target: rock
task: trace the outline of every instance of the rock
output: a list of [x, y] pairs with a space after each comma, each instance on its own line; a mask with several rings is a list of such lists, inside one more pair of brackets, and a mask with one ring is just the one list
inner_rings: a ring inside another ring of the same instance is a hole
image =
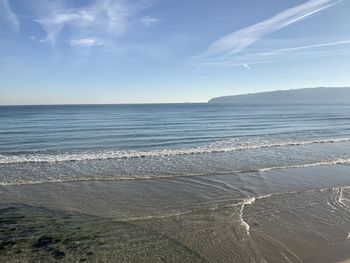
[[46, 247], [50, 244], [53, 243], [53, 238], [49, 236], [43, 236], [39, 238], [33, 245], [33, 247], [37, 248], [41, 248]]

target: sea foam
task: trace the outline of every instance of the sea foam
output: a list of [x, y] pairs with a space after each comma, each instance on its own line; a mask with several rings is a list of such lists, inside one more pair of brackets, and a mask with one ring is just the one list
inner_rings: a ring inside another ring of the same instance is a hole
[[[279, 147], [286, 147], [316, 144], [350, 142], [350, 138], [346, 137], [347, 138], [336, 138], [317, 140], [304, 140], [270, 141], [265, 139], [259, 140], [250, 140], [239, 138], [234, 139], [191, 148], [186, 148], [164, 149], [145, 151], [135, 151], [131, 150], [127, 151], [92, 151], [76, 152], [54, 153], [33, 152], [23, 153], [4, 153], [0, 154], [0, 164], [31, 163], [43, 163], [66, 162], [78, 161], [95, 160], [123, 159], [136, 158], [163, 157], [203, 154], [209, 154], [230, 152], [255, 149]], [[266, 168], [270, 170], [274, 168]]]

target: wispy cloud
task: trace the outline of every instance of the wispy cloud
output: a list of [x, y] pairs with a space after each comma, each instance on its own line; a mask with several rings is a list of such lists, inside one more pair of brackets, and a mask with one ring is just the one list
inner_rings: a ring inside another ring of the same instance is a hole
[[151, 26], [156, 23], [160, 21], [160, 19], [148, 16], [145, 16], [141, 18], [141, 22], [144, 26], [148, 27]]
[[[86, 47], [99, 46], [103, 42], [112, 42], [107, 40], [113, 39], [126, 31], [130, 24], [130, 20], [137, 12], [143, 8], [148, 7], [146, 0], [129, 2], [124, 0], [95, 0], [91, 3], [82, 7], [71, 7], [68, 1], [61, 0], [51, 1], [37, 0], [35, 4], [31, 6], [32, 10], [36, 17], [34, 21], [40, 24], [46, 33], [46, 37], [41, 39], [42, 42], [48, 42], [55, 45], [60, 36], [65, 32], [69, 32], [71, 35], [70, 45], [73, 47]], [[155, 21], [150, 18], [145, 23], [151, 24], [157, 21]], [[106, 41], [98, 41], [95, 39], [106, 39]]]
[[251, 67], [246, 63], [242, 63], [242, 65], [241, 63], [242, 67], [247, 68], [245, 69], [251, 70]]
[[[300, 59], [306, 59], [333, 56], [347, 55], [350, 51], [350, 40], [342, 40], [344, 41], [339, 41], [319, 43], [315, 44], [284, 48], [280, 49], [275, 49], [265, 52], [257, 52], [253, 53], [245, 54], [238, 56], [238, 59], [250, 64], [258, 63], [261, 61], [271, 61], [273, 62], [278, 61], [282, 61]], [[338, 47], [345, 47], [343, 48], [333, 48], [337, 46]]]
[[[225, 58], [214, 60], [200, 61], [196, 66], [202, 66], [239, 67], [243, 67], [250, 70], [252, 65], [266, 64], [290, 60], [308, 59], [315, 58], [348, 55], [350, 54], [350, 40], [344, 40], [342, 41], [338, 41], [308, 45], [299, 46], [280, 49], [274, 49], [269, 51], [261, 52], [252, 52], [244, 54], [237, 54], [234, 59], [225, 59]], [[333, 48], [336, 47], [343, 47], [344, 48]]]
[[342, 41], [338, 41], [334, 42], [322, 43], [310, 45], [301, 46], [288, 48], [279, 49], [273, 50], [268, 52], [260, 53], [260, 55], [271, 55], [280, 53], [284, 53], [294, 51], [310, 49], [327, 47], [334, 46], [336, 46], [350, 44], [350, 40], [346, 40]]
[[64, 27], [68, 25], [78, 27], [83, 27], [88, 26], [90, 22], [94, 21], [94, 17], [82, 10], [76, 11], [52, 10], [52, 14], [48, 17], [40, 18], [34, 21], [38, 22], [43, 28], [47, 34], [46, 38], [42, 39], [43, 42], [48, 41], [48, 42], [55, 43], [58, 35], [60, 34]]
[[305, 3], [289, 9], [285, 10], [270, 18], [261, 22], [239, 30], [222, 37], [211, 44], [205, 52], [196, 58], [203, 60], [213, 60], [227, 58], [227, 59], [240, 52], [260, 39], [271, 33], [282, 29], [295, 23], [307, 18], [340, 2], [342, 0], [310, 0]]
[[12, 30], [16, 33], [17, 33], [20, 27], [20, 23], [18, 18], [14, 12], [13, 11], [8, 0], [0, 0], [0, 21], [2, 20], [7, 24], [8, 24], [11, 29]]
[[103, 42], [93, 38], [83, 38], [79, 39], [71, 39], [70, 41], [70, 45], [73, 47], [87, 47], [100, 46], [104, 44]]

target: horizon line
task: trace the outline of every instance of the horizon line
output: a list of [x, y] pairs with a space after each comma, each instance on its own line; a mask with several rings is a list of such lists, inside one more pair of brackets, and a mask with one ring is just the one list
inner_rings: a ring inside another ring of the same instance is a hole
[[178, 104], [203, 104], [208, 103], [211, 99], [219, 97], [233, 96], [248, 95], [254, 94], [274, 92], [281, 91], [302, 90], [305, 89], [317, 89], [324, 88], [329, 89], [350, 88], [350, 84], [349, 86], [344, 86], [334, 87], [326, 86], [310, 87], [300, 88], [280, 89], [272, 90], [268, 90], [257, 92], [251, 92], [236, 94], [224, 95], [220, 95], [214, 96], [205, 101], [197, 102], [186, 101], [182, 102], [144, 102], [136, 103], [132, 102], [120, 103], [53, 103], [33, 104], [0, 104], [0, 107], [23, 106], [80, 106], [107, 105], [155, 105]]
[[156, 105], [175, 104], [203, 104], [208, 102], [209, 101], [204, 101], [202, 102], [150, 102], [130, 103], [62, 103], [42, 104], [0, 104], [0, 107], [23, 106], [84, 106], [103, 105], [151, 105]]

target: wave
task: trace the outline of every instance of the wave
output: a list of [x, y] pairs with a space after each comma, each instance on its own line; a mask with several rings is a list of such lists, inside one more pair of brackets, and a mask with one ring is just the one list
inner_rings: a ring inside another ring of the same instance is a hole
[[[250, 173], [261, 173], [276, 170], [294, 169], [301, 168], [305, 168], [321, 166], [344, 165], [350, 164], [350, 158], [348, 159], [337, 159], [328, 161], [313, 163], [303, 164], [299, 164], [284, 166], [277, 166], [258, 169], [243, 170], [239, 171], [235, 170], [229, 171], [222, 171], [203, 173], [196, 173], [174, 174], [147, 175], [123, 176], [118, 175], [112, 176], [93, 176], [63, 177], [57, 178], [51, 177], [47, 177], [36, 180], [30, 179], [16, 179], [12, 178], [11, 181], [0, 181], [0, 186], [27, 185], [39, 184], [54, 183], [94, 181], [113, 181], [136, 180], [146, 180], [167, 179], [183, 177], [200, 176], [223, 175], [236, 175]], [[259, 199], [272, 196], [269, 194], [265, 196], [256, 197], [256, 199]]]
[[339, 159], [334, 160], [319, 162], [313, 163], [299, 164], [282, 166], [270, 167], [258, 169], [257, 171], [262, 172], [266, 172], [276, 170], [286, 169], [299, 168], [304, 168], [322, 166], [337, 165], [346, 164], [350, 164], [350, 159], [345, 159], [341, 158]]
[[202, 154], [210, 154], [230, 152], [254, 149], [258, 149], [278, 147], [298, 146], [316, 144], [350, 142], [350, 138], [346, 137], [347, 138], [337, 138], [317, 140], [291, 141], [279, 141], [281, 142], [261, 140], [263, 141], [251, 141], [239, 142], [244, 138], [235, 138], [237, 139], [191, 148], [167, 149], [144, 151], [102, 151], [80, 152], [78, 153], [70, 152], [54, 154], [42, 153], [6, 153], [0, 154], [0, 164], [32, 163], [44, 163], [67, 162], [95, 160], [125, 159], [155, 157], [163, 157], [180, 156]]

